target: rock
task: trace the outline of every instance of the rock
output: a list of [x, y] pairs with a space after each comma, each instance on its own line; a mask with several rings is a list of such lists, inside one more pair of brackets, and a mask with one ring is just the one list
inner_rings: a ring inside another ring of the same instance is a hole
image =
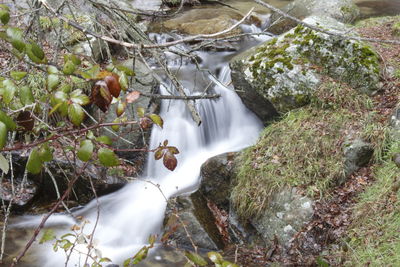
[[201, 167], [201, 181], [199, 191], [206, 199], [211, 201], [216, 204], [218, 208], [222, 208], [227, 211], [229, 210], [230, 187], [231, 179], [233, 174], [234, 166], [234, 160], [237, 154], [236, 151], [232, 153], [225, 153], [211, 158], [206, 161]]
[[300, 195], [295, 188], [291, 189], [285, 189], [282, 191], [277, 193], [272, 197], [268, 207], [260, 217], [256, 218], [251, 218], [250, 221], [256, 230], [260, 233], [267, 244], [271, 244], [271, 242], [276, 237], [280, 245], [286, 247], [293, 236], [306, 224], [310, 221], [313, 215], [313, 201], [307, 197]]
[[[193, 35], [202, 34], [211, 34], [219, 32], [224, 30], [230, 27], [234, 24], [234, 20], [240, 20], [243, 16], [239, 13], [227, 8], [220, 8], [216, 9], [212, 8], [204, 8], [202, 9], [192, 9], [184, 13], [178, 17], [165, 21], [163, 25], [166, 31], [173, 31], [175, 30], [181, 33]], [[232, 35], [237, 34], [242, 32], [237, 28], [226, 35]]]
[[[255, 89], [252, 100], [243, 99], [243, 103], [254, 102], [252, 106], [248, 105], [251, 110], [257, 114], [270, 114], [271, 106], [266, 104], [268, 99], [279, 113], [283, 113], [307, 104], [320, 84], [322, 75], [326, 75], [347, 83], [360, 92], [371, 94], [379, 88], [379, 66], [377, 54], [366, 44], [356, 41], [339, 39], [329, 35], [314, 31], [299, 25], [294, 29], [265, 43], [242, 56], [234, 58], [231, 62], [233, 84], [238, 92], [247, 92]], [[347, 26], [331, 18], [313, 17], [305, 18], [305, 22], [325, 28], [338, 33], [343, 33], [348, 30]], [[264, 104], [260, 101], [259, 97], [265, 99]]]
[[[360, 14], [360, 9], [354, 4], [352, 0], [328, 0], [330, 1], [322, 0], [295, 0], [281, 10], [286, 13], [295, 17], [301, 19], [314, 15], [332, 18], [344, 23], [352, 23]], [[273, 13], [270, 20], [270, 26], [266, 29], [270, 32], [276, 34], [281, 34], [297, 26], [297, 23], [292, 20], [283, 17], [277, 13]]]
[[[172, 210], [176, 209], [179, 215], [180, 220], [185, 223], [188, 232], [195, 245], [201, 248], [211, 250], [216, 250], [223, 248], [224, 244], [221, 238], [218, 230], [215, 224], [215, 220], [212, 214], [208, 208], [206, 200], [199, 193], [195, 193], [190, 196], [181, 196], [176, 198], [174, 202], [169, 201], [166, 213], [166, 219], [174, 215]], [[171, 234], [169, 239], [179, 247], [191, 248], [192, 244], [186, 233], [185, 229], [178, 223], [176, 231]], [[168, 224], [167, 227], [168, 232]]]
[[363, 140], [357, 138], [353, 140], [349, 140], [344, 143], [343, 154], [344, 152], [344, 168], [345, 176], [347, 177], [354, 172], [368, 164], [372, 157], [374, 151], [372, 145], [363, 141]]

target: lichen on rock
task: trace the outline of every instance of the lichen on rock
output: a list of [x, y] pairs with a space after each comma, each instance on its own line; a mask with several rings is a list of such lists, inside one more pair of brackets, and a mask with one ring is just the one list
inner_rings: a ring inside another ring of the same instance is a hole
[[[359, 41], [349, 40], [315, 31], [300, 25], [294, 29], [269, 41], [257, 48], [253, 54], [243, 60], [244, 69], [240, 73], [244, 73], [245, 77], [257, 90], [258, 94], [272, 102], [276, 109], [282, 113], [302, 106], [308, 103], [320, 83], [321, 77], [325, 75], [348, 83], [355, 89], [364, 93], [371, 94], [378, 89], [379, 79], [379, 68], [378, 57], [371, 47]], [[310, 16], [303, 21], [337, 33], [344, 33], [349, 30], [347, 26], [331, 18], [324, 18], [316, 16]]]

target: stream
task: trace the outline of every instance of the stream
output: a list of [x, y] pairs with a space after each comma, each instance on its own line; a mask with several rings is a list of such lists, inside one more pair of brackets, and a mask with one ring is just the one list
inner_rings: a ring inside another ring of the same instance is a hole
[[[230, 84], [230, 70], [227, 62], [237, 53], [266, 40], [268, 36], [247, 38], [239, 43], [240, 49], [236, 52], [197, 52], [197, 56], [200, 60], [200, 70], [188, 60], [184, 60], [172, 53], [167, 53], [168, 66], [172, 70], [184, 87], [188, 95], [202, 94], [206, 88], [222, 96], [216, 100], [200, 100], [195, 102], [203, 123], [198, 127], [192, 119], [183, 101], [162, 100], [160, 115], [164, 121], [164, 130], [154, 125], [151, 136], [150, 148], [154, 148], [167, 139], [170, 145], [176, 146], [180, 152], [177, 156], [179, 166], [172, 172], [164, 167], [161, 161], [155, 161], [153, 153], [149, 154], [144, 175], [120, 190], [92, 201], [84, 207], [73, 212], [75, 216], [83, 216], [88, 222], [82, 231], [86, 234], [91, 234], [95, 226], [93, 241], [97, 254], [111, 259], [113, 263], [120, 265], [124, 260], [132, 256], [147, 243], [150, 235], [162, 233], [164, 216], [168, 198], [196, 191], [199, 184], [200, 167], [209, 158], [222, 153], [237, 151], [254, 143], [263, 127], [255, 115], [246, 109]], [[53, 241], [42, 244], [35, 243], [19, 266], [40, 266], [44, 267], [83, 266], [88, 250], [85, 244], [77, 245], [73, 254], [67, 259], [65, 252], [60, 248], [56, 253], [53, 249]], [[46, 222], [46, 228], [54, 229], [58, 237], [71, 232], [71, 227], [77, 223], [73, 217], [65, 214], [55, 214]], [[21, 216], [12, 227], [20, 229], [31, 229], [40, 223], [42, 216]], [[162, 94], [175, 94], [173, 85], [165, 79], [159, 89]], [[151, 34], [150, 37], [158, 44], [174, 37], [167, 34]], [[251, 1], [228, 1], [240, 9], [246, 10]], [[245, 32], [258, 32], [261, 30], [253, 25], [241, 25]], [[361, 1], [356, 1], [363, 8], [369, 8], [378, 1]], [[282, 6], [290, 1], [270, 1]], [[26, 242], [26, 239], [21, 238], [19, 251]], [[180, 45], [176, 49], [186, 51], [187, 47]], [[163, 259], [158, 259], [161, 263], [157, 266], [172, 266], [162, 263]], [[399, 1], [393, 1], [394, 5], [399, 9]], [[157, 248], [153, 248], [150, 253], [157, 253]], [[147, 1], [135, 1], [143, 4]], [[26, 236], [32, 236], [29, 230]]]
[[[147, 243], [150, 235], [162, 233], [163, 221], [168, 198], [194, 191], [198, 186], [201, 165], [209, 158], [222, 153], [239, 150], [254, 143], [262, 129], [262, 125], [258, 118], [246, 109], [230, 84], [230, 70], [227, 61], [236, 53], [232, 52], [198, 52], [197, 55], [200, 60], [200, 70], [188, 60], [184, 60], [172, 53], [165, 54], [169, 67], [183, 85], [188, 95], [201, 94], [207, 88], [222, 96], [216, 100], [200, 100], [195, 103], [203, 122], [199, 127], [192, 119], [183, 101], [162, 100], [160, 115], [164, 121], [164, 128], [153, 127], [151, 137], [150, 148], [156, 147], [165, 140], [169, 140], [169, 145], [176, 146], [181, 153], [177, 155], [178, 167], [172, 172], [165, 168], [161, 161], [155, 161], [153, 153], [149, 154], [144, 176], [130, 183], [120, 190], [92, 201], [84, 207], [74, 212], [74, 216], [82, 216], [89, 222], [83, 229], [84, 234], [91, 234], [94, 226], [96, 227], [93, 239], [96, 253], [108, 258], [115, 264], [120, 264], [126, 259], [132, 256]], [[86, 244], [77, 245], [68, 259], [68, 265], [66, 265], [66, 253], [60, 248], [56, 253], [53, 249], [54, 240], [43, 244], [34, 244], [25, 260], [20, 266], [40, 266], [47, 267], [70, 266], [83, 266], [88, 252]], [[77, 223], [71, 215], [55, 214], [46, 223], [46, 228], [54, 228], [57, 238], [72, 231], [71, 227]], [[13, 226], [15, 228], [32, 228], [39, 224], [42, 216], [21, 216]], [[243, 48], [248, 48], [270, 37], [247, 38], [239, 44]], [[174, 86], [166, 80], [161, 85], [161, 94], [174, 94]], [[171, 38], [168, 34], [151, 34], [150, 37], [160, 44]], [[243, 25], [243, 31], [256, 32], [261, 30], [252, 25]], [[185, 46], [181, 45], [175, 49], [186, 50]], [[99, 209], [99, 218], [96, 222]], [[71, 242], [75, 239], [71, 236]]]

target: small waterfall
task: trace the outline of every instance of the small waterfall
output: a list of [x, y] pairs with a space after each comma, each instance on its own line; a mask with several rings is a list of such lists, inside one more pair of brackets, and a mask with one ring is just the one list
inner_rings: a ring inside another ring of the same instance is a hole
[[[154, 161], [154, 155], [150, 153], [147, 164], [145, 176], [127, 185], [120, 190], [109, 195], [99, 198], [100, 208], [100, 216], [93, 239], [94, 246], [106, 257], [110, 258], [115, 263], [120, 264], [126, 259], [134, 255], [136, 251], [145, 245], [150, 234], [161, 234], [163, 219], [168, 198], [195, 190], [198, 186], [200, 169], [202, 163], [211, 157], [226, 152], [237, 151], [255, 142], [262, 127], [261, 122], [250, 112], [246, 109], [230, 84], [230, 70], [228, 64], [223, 59], [233, 53], [222, 52], [211, 54], [199, 51], [198, 56], [202, 59], [201, 70], [197, 70], [195, 65], [187, 62], [182, 66], [171, 58], [169, 66], [172, 70], [179, 70], [176, 74], [189, 95], [202, 94], [207, 87], [222, 96], [218, 99], [212, 100], [199, 100], [195, 102], [203, 122], [199, 128], [192, 120], [183, 101], [175, 100], [163, 100], [160, 115], [164, 121], [164, 130], [155, 125], [152, 130], [150, 148], [154, 148], [167, 139], [170, 145], [176, 146], [181, 152], [177, 155], [178, 165], [175, 171], [171, 172], [164, 167], [161, 161]], [[54, 252], [50, 241], [48, 244], [36, 245], [32, 248], [32, 253], [37, 260], [37, 265], [29, 266], [57, 267], [65, 265], [66, 256], [63, 251]], [[74, 214], [78, 216], [82, 216], [91, 222], [84, 229], [85, 234], [91, 234], [97, 217], [97, 202], [94, 200]], [[56, 228], [58, 237], [69, 232], [69, 227], [75, 223], [68, 215], [53, 215], [46, 225]], [[75, 249], [80, 251], [84, 254], [74, 253], [69, 260], [68, 266], [81, 266], [84, 262], [87, 250], [86, 245], [78, 245]], [[31, 227], [42, 219], [37, 216], [25, 216], [13, 227]], [[170, 83], [164, 82], [160, 89], [162, 94], [168, 94], [175, 89]]]

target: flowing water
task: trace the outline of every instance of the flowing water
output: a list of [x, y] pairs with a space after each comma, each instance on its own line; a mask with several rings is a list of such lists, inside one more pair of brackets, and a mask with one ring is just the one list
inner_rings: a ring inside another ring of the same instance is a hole
[[[153, 154], [149, 155], [145, 175], [116, 192], [100, 198], [98, 203], [94, 200], [82, 209], [74, 212], [75, 216], [81, 216], [91, 222], [84, 227], [85, 234], [91, 234], [95, 225], [96, 229], [93, 240], [93, 244], [103, 257], [108, 257], [115, 263], [121, 263], [146, 244], [149, 236], [153, 234], [161, 234], [162, 224], [168, 198], [195, 190], [199, 182], [199, 174], [202, 163], [211, 157], [225, 152], [236, 151], [250, 145], [255, 142], [262, 127], [260, 121], [246, 109], [230, 84], [230, 70], [226, 61], [234, 54], [230, 52], [217, 52], [211, 53], [199, 52], [198, 56], [202, 62], [200, 71], [189, 61], [182, 63], [180, 59], [172, 54], [167, 54], [169, 68], [176, 74], [188, 94], [194, 95], [203, 93], [206, 87], [222, 96], [216, 100], [200, 100], [195, 102], [202, 119], [202, 124], [197, 126], [189, 114], [183, 101], [163, 100], [160, 114], [164, 121], [164, 130], [155, 125], [152, 131], [150, 148], [156, 147], [165, 140], [169, 140], [169, 145], [177, 146], [181, 153], [177, 155], [178, 167], [172, 173], [163, 166], [161, 161], [154, 161]], [[66, 257], [64, 252], [60, 249], [55, 253], [52, 248], [52, 241], [44, 244], [35, 244], [30, 251], [28, 266], [56, 267], [65, 265]], [[56, 229], [57, 237], [72, 231], [69, 228], [76, 223], [72, 216], [59, 214], [51, 217], [45, 227]], [[73, 253], [69, 259], [69, 266], [82, 266], [85, 261], [85, 256], [87, 249], [85, 245], [79, 245], [74, 248], [82, 253]], [[42, 218], [37, 216], [23, 216], [13, 227], [28, 228], [38, 224]], [[160, 89], [162, 94], [168, 94], [175, 89], [170, 83], [164, 82]], [[261, 41], [252, 38], [241, 44], [247, 47]], [[153, 35], [158, 42], [163, 42], [167, 37], [159, 35]], [[253, 26], [244, 26], [245, 31], [259, 31]], [[97, 204], [100, 204], [100, 215], [97, 225], [95, 224], [98, 213]]]

